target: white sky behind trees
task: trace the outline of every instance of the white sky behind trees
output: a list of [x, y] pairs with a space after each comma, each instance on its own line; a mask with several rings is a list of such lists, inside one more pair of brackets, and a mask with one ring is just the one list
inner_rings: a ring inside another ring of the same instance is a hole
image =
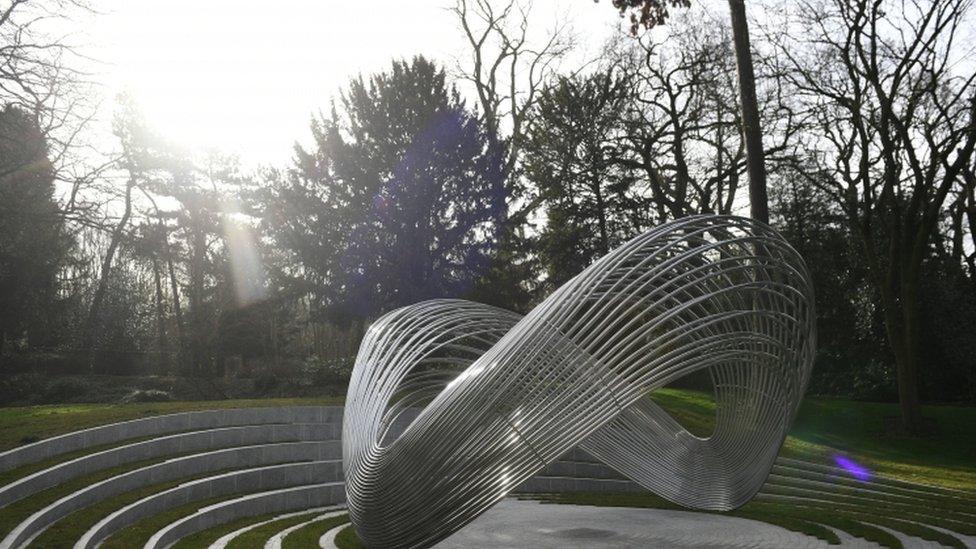
[[[452, 70], [458, 57], [468, 52], [454, 15], [446, 10], [453, 0], [278, 0], [271, 2], [220, 0], [114, 0], [98, 4], [83, 33], [96, 61], [94, 79], [101, 83], [103, 119], [109, 119], [118, 93], [127, 91], [140, 107], [147, 122], [163, 136], [191, 149], [217, 148], [238, 155], [244, 165], [283, 164], [289, 160], [294, 143], [308, 138], [310, 117], [319, 111], [328, 112], [330, 99], [356, 75], [386, 70], [393, 58], [409, 58], [420, 53]], [[561, 20], [568, 22], [581, 43], [575, 55], [565, 62], [570, 68], [597, 54], [604, 41], [622, 21], [607, 0], [536, 0], [533, 9], [533, 29], [540, 37]]]

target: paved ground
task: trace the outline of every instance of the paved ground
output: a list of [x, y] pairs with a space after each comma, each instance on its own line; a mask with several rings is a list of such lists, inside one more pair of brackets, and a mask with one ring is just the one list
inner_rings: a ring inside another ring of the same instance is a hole
[[[435, 549], [503, 549], [514, 548], [557, 549], [578, 548], [609, 549], [642, 547], [667, 549], [690, 548], [822, 548], [833, 547], [819, 540], [764, 523], [739, 518], [666, 510], [607, 508], [547, 504], [506, 499], [447, 540], [437, 545]], [[879, 547], [874, 544], [842, 535], [843, 547]]]

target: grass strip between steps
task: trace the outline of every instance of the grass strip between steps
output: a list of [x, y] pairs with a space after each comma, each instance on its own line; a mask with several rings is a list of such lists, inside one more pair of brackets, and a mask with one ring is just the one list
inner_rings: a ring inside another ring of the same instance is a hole
[[201, 508], [244, 495], [243, 492], [210, 498], [192, 502], [166, 510], [140, 520], [113, 533], [99, 545], [99, 549], [129, 549], [143, 547], [150, 538], [161, 529], [173, 522], [197, 512]]
[[4, 486], [22, 478], [51, 467], [88, 455], [145, 441], [154, 438], [153, 436], [147, 436], [120, 441], [82, 449], [58, 455], [39, 461], [26, 464], [11, 470], [0, 473], [0, 486]]
[[217, 525], [213, 527], [192, 534], [181, 539], [174, 544], [171, 549], [194, 549], [198, 548], [205, 549], [222, 537], [247, 526], [269, 520], [274, 519], [280, 513], [270, 513], [262, 515], [241, 518], [227, 523]]
[[940, 531], [919, 523], [881, 517], [860, 515], [854, 514], [857, 517], [866, 522], [894, 530], [918, 538], [939, 543], [939, 544], [956, 549], [967, 549], [967, 545], [957, 538], [947, 533]]
[[92, 474], [81, 476], [53, 487], [43, 490], [0, 509], [0, 537], [5, 536], [31, 515], [61, 498], [101, 481], [116, 476], [144, 467], [163, 462], [171, 457], [140, 461], [103, 470]]
[[103, 425], [143, 418], [184, 412], [222, 409], [297, 406], [318, 406], [341, 405], [344, 400], [340, 397], [235, 399], [229, 400], [112, 404], [75, 404], [31, 406], [0, 408], [0, 451], [22, 446], [26, 440], [39, 440]]
[[[75, 511], [53, 524], [39, 535], [30, 546], [47, 549], [67, 549], [73, 547], [74, 543], [83, 536], [86, 531], [113, 512], [142, 499], [192, 481], [238, 471], [247, 470], [249, 467], [209, 471], [193, 476], [185, 477], [162, 483], [153, 484], [115, 495], [108, 499]], [[165, 512], [149, 518], [165, 514]], [[276, 464], [261, 465], [272, 466]]]
[[336, 536], [334, 542], [337, 549], [364, 549], [364, 546], [356, 533], [355, 529], [351, 524], [341, 530]]
[[227, 546], [227, 549], [250, 549], [264, 547], [265, 543], [273, 536], [279, 532], [285, 529], [307, 521], [322, 513], [322, 510], [310, 513], [306, 513], [299, 515], [278, 519], [248, 531], [230, 541]]
[[328, 531], [336, 527], [349, 522], [349, 518], [348, 514], [344, 514], [309, 524], [290, 533], [283, 540], [282, 549], [307, 549], [311, 547], [318, 547], [318, 540]]

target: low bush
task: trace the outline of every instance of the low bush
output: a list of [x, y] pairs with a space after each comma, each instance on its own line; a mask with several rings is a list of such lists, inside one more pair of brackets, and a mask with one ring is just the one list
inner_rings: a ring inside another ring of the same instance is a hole
[[176, 400], [169, 392], [156, 389], [148, 389], [146, 390], [138, 389], [131, 392], [122, 399], [122, 403], [156, 402], [166, 402]]

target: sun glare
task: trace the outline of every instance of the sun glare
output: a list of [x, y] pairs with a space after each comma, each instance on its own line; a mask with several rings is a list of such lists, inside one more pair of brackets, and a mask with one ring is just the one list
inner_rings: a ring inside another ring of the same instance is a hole
[[[329, 107], [330, 98], [353, 77], [386, 69], [392, 59], [422, 54], [452, 68], [458, 51], [463, 51], [463, 41], [447, 8], [453, 0], [432, 0], [360, 2], [281, 0], [270, 5], [253, 1], [211, 0], [196, 3], [188, 0], [127, 2], [117, 0], [100, 7], [104, 12], [89, 33], [101, 64], [108, 108], [114, 95], [124, 92], [133, 97], [148, 122], [162, 135], [191, 149], [217, 148], [240, 155], [244, 163], [280, 162], [289, 158], [293, 143], [307, 135], [310, 116]], [[532, 8], [540, 17], [539, 33], [557, 23], [554, 14], [585, 12], [588, 17], [576, 17], [583, 24], [574, 27], [581, 43], [599, 43], [617, 19], [599, 6], [565, 0], [542, 0]]]
[[[120, 2], [107, 11], [93, 34], [96, 45], [104, 51], [107, 91], [112, 94], [123, 92], [132, 95], [150, 124], [163, 135], [190, 148], [220, 146], [253, 161], [279, 160], [288, 154], [295, 139], [307, 133], [309, 116], [328, 107], [329, 98], [353, 75], [382, 68], [393, 57], [418, 53], [442, 55], [455, 38], [448, 14], [439, 8], [443, 2], [380, 5], [386, 16], [377, 19], [374, 5], [351, 2], [312, 2], [291, 0], [267, 4], [223, 0], [200, 2], [180, 1], [170, 2]], [[417, 29], [430, 25], [435, 31], [419, 33]]]

